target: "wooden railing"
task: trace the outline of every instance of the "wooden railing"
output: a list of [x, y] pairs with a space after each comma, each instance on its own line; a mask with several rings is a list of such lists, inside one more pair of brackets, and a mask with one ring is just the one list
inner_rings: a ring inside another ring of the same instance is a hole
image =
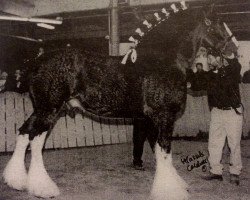
[[[64, 148], [77, 147], [113, 144], [131, 142], [132, 138], [133, 127], [130, 119], [108, 119], [104, 121], [101, 119], [97, 122], [77, 114], [73, 119], [67, 115], [59, 119], [47, 140], [45, 146], [46, 149], [55, 148]], [[11, 92], [1, 93], [0, 97], [0, 152], [10, 151], [14, 150], [16, 135], [20, 127], [23, 123], [31, 114], [33, 110], [32, 104], [28, 95], [29, 94], [20, 94]]]
[[[52, 148], [64, 148], [90, 146], [122, 143], [131, 142], [132, 140], [133, 127], [131, 123], [131, 119], [100, 119], [99, 122], [90, 119], [78, 114], [73, 119], [68, 116], [61, 117], [56, 124], [52, 132], [46, 141], [45, 148], [49, 149]], [[29, 117], [33, 110], [30, 99], [27, 94], [21, 94], [10, 92], [0, 93], [0, 152], [8, 152], [14, 150], [16, 135], [18, 133], [18, 129], [27, 118]], [[207, 133], [209, 129], [210, 113], [207, 101], [207, 96], [194, 97], [188, 94], [187, 99], [186, 108], [182, 117], [176, 121], [174, 131], [174, 136], [179, 137], [195, 137], [199, 132], [203, 132]], [[249, 136], [250, 126], [250, 84], [241, 84], [241, 96], [244, 107], [244, 113], [243, 136]]]

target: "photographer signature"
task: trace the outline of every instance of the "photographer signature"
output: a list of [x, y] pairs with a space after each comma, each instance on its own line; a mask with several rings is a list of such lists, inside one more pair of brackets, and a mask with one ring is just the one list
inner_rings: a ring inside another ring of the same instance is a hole
[[200, 168], [201, 167], [203, 172], [206, 172], [207, 168], [207, 165], [206, 165], [208, 162], [207, 158], [202, 151], [198, 151], [196, 154], [191, 155], [184, 157], [186, 158], [181, 158], [181, 160], [182, 164], [187, 165], [187, 171], [191, 171], [196, 168]]

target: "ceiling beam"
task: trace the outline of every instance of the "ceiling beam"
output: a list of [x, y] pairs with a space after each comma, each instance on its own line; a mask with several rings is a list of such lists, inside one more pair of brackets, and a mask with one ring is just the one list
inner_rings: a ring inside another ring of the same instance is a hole
[[[75, 1], [65, 0], [56, 1], [48, 0], [19, 0], [21, 1], [15, 0], [0, 0], [3, 1], [4, 8], [2, 11], [17, 15], [24, 16], [32, 16], [51, 15], [51, 14], [68, 12], [85, 11], [99, 9], [106, 9], [110, 7], [110, 0], [73, 0]], [[180, 2], [180, 0], [127, 0], [128, 3], [125, 5], [132, 6], [145, 6], [161, 4], [167, 4]], [[186, 0], [186, 2], [197, 2], [197, 0]], [[198, 2], [206, 3], [208, 0], [199, 0]], [[32, 2], [33, 4], [28, 3]]]
[[23, 0], [1, 0], [0, 3], [0, 7], [2, 12], [8, 13], [13, 15], [17, 15], [20, 16], [25, 17], [29, 16], [31, 12], [34, 8], [34, 4], [31, 3], [27, 1]]

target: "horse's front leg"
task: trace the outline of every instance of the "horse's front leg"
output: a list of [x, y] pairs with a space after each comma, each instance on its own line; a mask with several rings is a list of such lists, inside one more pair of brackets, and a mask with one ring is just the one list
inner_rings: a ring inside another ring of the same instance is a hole
[[163, 125], [160, 130], [157, 142], [155, 147], [156, 165], [156, 170], [153, 184], [151, 194], [152, 200], [183, 200], [188, 199], [187, 185], [183, 179], [179, 176], [175, 168], [172, 163], [171, 139], [173, 130], [173, 126], [174, 122], [170, 123], [168, 121], [167, 125]]

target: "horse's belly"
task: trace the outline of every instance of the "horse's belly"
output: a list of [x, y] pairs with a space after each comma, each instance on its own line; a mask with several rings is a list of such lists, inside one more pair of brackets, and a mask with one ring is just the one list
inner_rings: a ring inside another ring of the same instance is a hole
[[131, 117], [139, 115], [142, 113], [142, 99], [139, 94], [135, 94], [131, 95], [131, 91], [129, 92], [126, 90], [122, 88], [118, 88], [108, 87], [99, 89], [96, 87], [87, 87], [84, 94], [82, 99], [81, 100], [82, 103], [84, 108], [88, 111], [98, 115], [113, 117]]

